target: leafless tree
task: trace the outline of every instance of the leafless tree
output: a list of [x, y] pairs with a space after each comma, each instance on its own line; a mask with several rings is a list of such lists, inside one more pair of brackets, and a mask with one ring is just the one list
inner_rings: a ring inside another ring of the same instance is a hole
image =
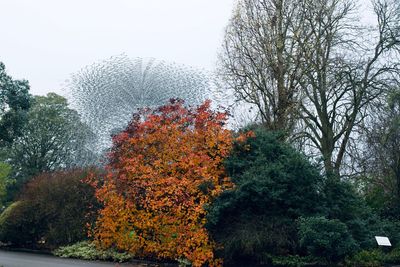
[[357, 2], [352, 0], [306, 0], [302, 1], [280, 0], [241, 0], [227, 29], [220, 62], [219, 74], [229, 88], [234, 90], [238, 99], [256, 106], [263, 124], [272, 130], [286, 130], [290, 138], [302, 144], [307, 153], [314, 153], [321, 158], [326, 172], [329, 176], [339, 177], [346, 158], [349, 144], [355, 136], [355, 131], [367, 115], [371, 104], [391, 87], [399, 72], [400, 20], [399, 2], [395, 0], [379, 0], [372, 2], [377, 20], [377, 25], [374, 30], [362, 25], [357, 18]]
[[359, 172], [357, 176], [360, 187], [366, 194], [372, 195], [378, 191], [391, 205], [395, 204], [400, 205], [400, 87], [396, 87], [389, 95], [387, 103], [383, 106], [377, 108], [376, 112], [369, 117], [364, 128], [362, 136], [364, 144], [359, 151], [357, 159], [358, 168]]
[[273, 130], [291, 131], [298, 108], [298, 81], [301, 74], [299, 49], [294, 36], [302, 27], [301, 9], [299, 1], [283, 0], [244, 0], [239, 2], [229, 25], [226, 30], [222, 53], [220, 55], [218, 73], [227, 89], [233, 90], [238, 100], [248, 103], [255, 107], [261, 121], [266, 128]]
[[[338, 177], [347, 152], [347, 148], [355, 130], [363, 121], [368, 114], [368, 107], [377, 99], [392, 85], [399, 70], [398, 52], [400, 47], [399, 4], [393, 1], [374, 1], [374, 10], [378, 21], [376, 38], [371, 31], [365, 31], [354, 18], [355, 6], [353, 1], [347, 0], [307, 0], [305, 6], [306, 31], [299, 37], [300, 46], [303, 50], [302, 57], [304, 74], [301, 85], [304, 96], [301, 107], [301, 117], [304, 128], [300, 130], [300, 134], [306, 137], [319, 152], [322, 157], [326, 174]], [[372, 40], [364, 39], [366, 32]]]

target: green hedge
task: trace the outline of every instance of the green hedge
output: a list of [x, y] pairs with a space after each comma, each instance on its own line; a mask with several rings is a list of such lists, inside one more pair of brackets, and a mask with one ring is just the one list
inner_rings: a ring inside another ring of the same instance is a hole
[[32, 179], [23, 189], [17, 202], [8, 207], [0, 216], [0, 241], [7, 243], [11, 243], [16, 246], [38, 246], [52, 249], [61, 245], [74, 243], [85, 239], [87, 235], [87, 229], [86, 225], [95, 219], [95, 212], [98, 205], [94, 195], [94, 190], [90, 185], [86, 184], [81, 181], [88, 174], [88, 170], [73, 170], [64, 172], [46, 173], [42, 174]]

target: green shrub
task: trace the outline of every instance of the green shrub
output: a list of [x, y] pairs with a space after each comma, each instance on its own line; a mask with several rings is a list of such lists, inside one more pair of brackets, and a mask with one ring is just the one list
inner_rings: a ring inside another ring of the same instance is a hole
[[323, 180], [318, 171], [309, 163], [305, 157], [286, 144], [281, 142], [278, 135], [261, 129], [256, 129], [254, 138], [249, 138], [243, 143], [237, 143], [225, 164], [228, 175], [236, 185], [235, 189], [226, 191], [219, 196], [209, 208], [208, 221], [207, 227], [214, 239], [223, 246], [218, 255], [228, 264], [240, 265], [245, 263], [254, 265], [263, 261], [262, 254], [266, 252], [275, 255], [285, 255], [295, 252], [298, 246], [296, 219], [303, 215], [311, 216], [320, 213], [320, 207], [315, 204], [320, 202], [321, 197], [320, 193]]
[[33, 178], [24, 188], [17, 202], [6, 209], [0, 217], [0, 241], [18, 246], [35, 246], [40, 242], [42, 247], [51, 249], [61, 245], [73, 243], [85, 239], [87, 235], [86, 223], [94, 220], [94, 212], [98, 204], [94, 197], [94, 189], [89, 185], [80, 181], [87, 175], [87, 171], [75, 170], [62, 172], [45, 173]]
[[308, 218], [301, 218], [299, 228], [300, 245], [305, 248], [307, 252], [311, 255], [324, 258], [331, 262], [338, 262], [345, 258], [345, 256], [350, 255], [355, 252], [357, 248], [357, 244], [350, 234], [346, 225], [338, 220], [330, 220], [323, 217], [312, 217]]
[[376, 247], [376, 242], [373, 236], [380, 235], [389, 236], [393, 241], [397, 242], [399, 234], [397, 230], [396, 224], [387, 220], [382, 220], [376, 212], [368, 206], [364, 200], [356, 191], [350, 183], [333, 179], [328, 179], [325, 184], [323, 193], [325, 197], [322, 201], [325, 202], [325, 208], [326, 210], [324, 214], [326, 218], [338, 220], [346, 225], [349, 233], [356, 242], [359, 248], [365, 250], [369, 250]]
[[310, 256], [289, 255], [285, 256], [271, 256], [271, 261], [272, 265], [278, 267], [282, 266], [287, 267], [297, 267], [319, 265], [325, 265], [325, 262], [321, 259]]
[[69, 258], [74, 258], [88, 260], [103, 260], [119, 262], [124, 262], [128, 261], [133, 258], [134, 255], [123, 252], [119, 252], [115, 250], [110, 249], [102, 251], [103, 250], [98, 250], [94, 244], [90, 242], [86, 241], [82, 241], [72, 245], [60, 247], [53, 252], [53, 254], [60, 257]]
[[[10, 174], [12, 169], [12, 167], [10, 164], [3, 162], [0, 161], [0, 204], [1, 206], [4, 205], [6, 201], [7, 195], [7, 187], [13, 184], [15, 181], [14, 179], [10, 178]], [[0, 208], [1, 210], [2, 208], [0, 206]], [[0, 153], [1, 155], [1, 150]]]
[[9, 206], [1, 213], [0, 218], [0, 239], [3, 243], [7, 243], [11, 242], [15, 244], [25, 244], [34, 243], [38, 241], [38, 237], [42, 231], [42, 230], [39, 224], [37, 227], [32, 228], [32, 226], [36, 220], [35, 214], [35, 210], [31, 203], [24, 201], [18, 201], [13, 203]]
[[350, 257], [347, 257], [345, 261], [345, 266], [352, 267], [382, 267], [385, 259], [385, 256], [383, 252], [378, 249], [373, 249], [375, 250], [363, 250]]
[[385, 263], [392, 264], [400, 264], [400, 247], [397, 247], [392, 250], [387, 254], [385, 256]]

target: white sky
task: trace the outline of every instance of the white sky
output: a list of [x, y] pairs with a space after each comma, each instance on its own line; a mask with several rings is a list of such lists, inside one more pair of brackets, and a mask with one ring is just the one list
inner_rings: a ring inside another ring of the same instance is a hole
[[54, 92], [64, 95], [62, 84], [70, 75], [85, 66], [106, 58], [123, 53], [131, 57], [153, 57], [159, 59], [211, 70], [215, 67], [216, 56], [222, 42], [224, 27], [228, 24], [235, 0], [0, 0], [0, 60], [6, 65], [7, 73], [18, 79], [26, 78], [30, 82], [32, 94], [43, 94]]
[[[223, 38], [224, 27], [228, 24], [235, 0], [0, 0], [0, 59], [6, 66], [7, 72], [16, 79], [29, 79], [32, 94], [45, 94], [52, 91], [64, 95], [62, 83], [73, 73], [85, 66], [112, 56], [124, 53], [131, 57], [153, 57], [157, 59], [180, 63], [208, 70], [214, 69], [217, 54]], [[368, 0], [362, 0], [361, 9], [368, 9], [365, 4]]]

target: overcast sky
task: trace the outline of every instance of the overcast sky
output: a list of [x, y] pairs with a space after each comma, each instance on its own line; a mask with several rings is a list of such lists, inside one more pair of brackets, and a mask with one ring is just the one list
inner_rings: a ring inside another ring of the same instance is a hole
[[[221, 45], [224, 29], [229, 21], [235, 0], [0, 0], [0, 59], [6, 66], [7, 72], [16, 79], [24, 78], [30, 81], [32, 94], [45, 94], [52, 91], [64, 95], [63, 83], [73, 73], [90, 64], [124, 53], [131, 57], [154, 58], [188, 65], [211, 71], [215, 67], [216, 57]], [[367, 0], [362, 0], [361, 9], [366, 10]]]
[[131, 57], [153, 57], [159, 59], [188, 65], [209, 70], [214, 68], [218, 49], [222, 41], [224, 28], [228, 24], [235, 0], [56, 0], [0, 0], [0, 59], [6, 66], [8, 73], [16, 79], [29, 79], [32, 94], [45, 94], [52, 91], [65, 95], [62, 84], [73, 73], [85, 66], [106, 58], [123, 53]]

